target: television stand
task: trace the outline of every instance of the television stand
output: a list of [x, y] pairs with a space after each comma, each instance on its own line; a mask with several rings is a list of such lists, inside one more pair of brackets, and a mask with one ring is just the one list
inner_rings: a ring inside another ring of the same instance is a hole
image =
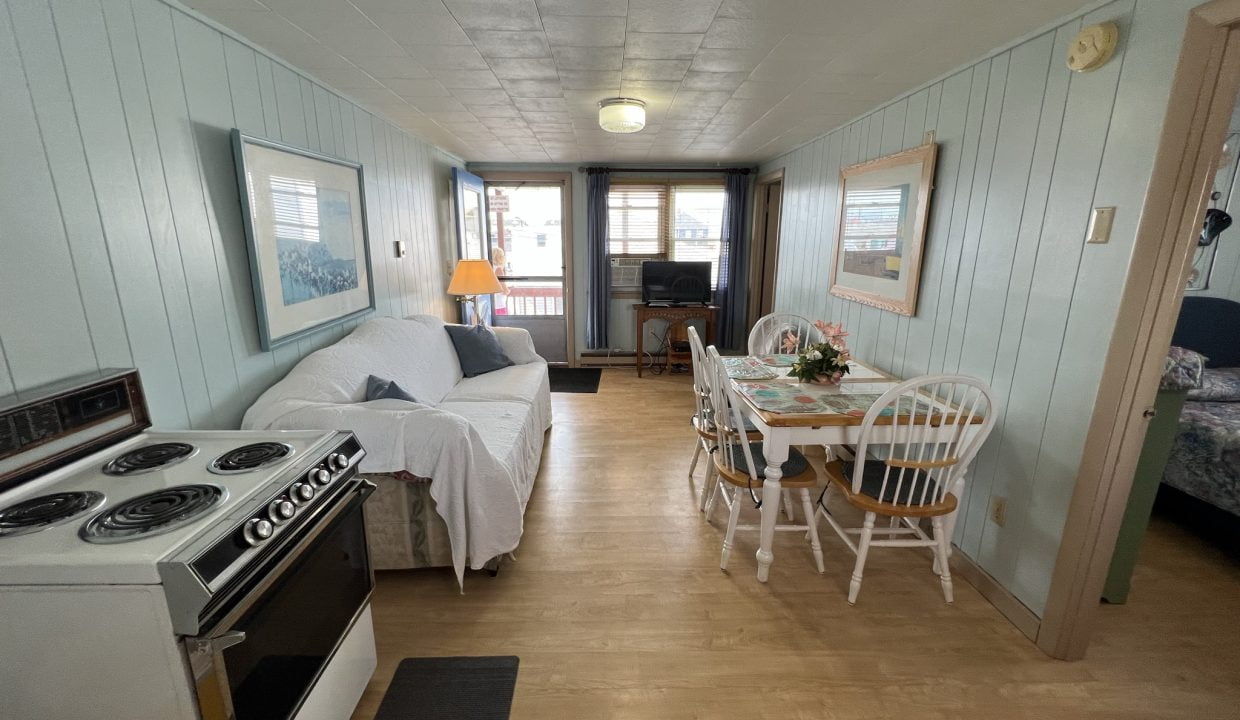
[[[644, 328], [647, 321], [654, 319], [663, 319], [669, 323], [669, 333], [677, 326], [686, 326], [690, 321], [699, 319], [705, 322], [705, 334], [704, 343], [708, 345], [715, 343], [715, 329], [718, 306], [710, 305], [662, 305], [642, 303], [633, 304], [635, 318], [637, 375], [641, 378], [644, 361]], [[677, 351], [670, 342], [665, 362], [669, 370], [676, 364], [689, 365], [692, 361], [691, 351]]]

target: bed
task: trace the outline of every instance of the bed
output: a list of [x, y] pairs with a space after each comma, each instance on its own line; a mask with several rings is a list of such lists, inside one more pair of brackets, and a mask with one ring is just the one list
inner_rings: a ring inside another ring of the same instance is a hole
[[1180, 416], [1179, 429], [1162, 478], [1162, 483], [1240, 517], [1240, 303], [1220, 298], [1190, 296], [1185, 298], [1173, 339], [1173, 346], [1194, 351], [1205, 357], [1199, 386], [1189, 390]]

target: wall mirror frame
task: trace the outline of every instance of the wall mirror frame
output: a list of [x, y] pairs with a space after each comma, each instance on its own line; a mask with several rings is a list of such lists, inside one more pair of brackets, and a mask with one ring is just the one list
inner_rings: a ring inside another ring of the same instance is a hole
[[906, 316], [913, 316], [915, 312], [937, 149], [937, 143], [929, 142], [921, 146], [844, 168], [840, 173], [837, 202], [838, 217], [829, 291], [832, 295]]

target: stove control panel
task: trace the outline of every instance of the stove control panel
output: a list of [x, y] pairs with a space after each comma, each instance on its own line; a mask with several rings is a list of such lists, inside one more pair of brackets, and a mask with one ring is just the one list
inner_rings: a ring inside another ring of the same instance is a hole
[[248, 554], [279, 539], [285, 532], [300, 524], [298, 518], [306, 514], [312, 514], [341, 480], [352, 476], [365, 452], [352, 434], [345, 434], [343, 440], [311, 467], [300, 473], [261, 505], [257, 511], [216, 544], [190, 562], [190, 566], [200, 579], [209, 586], [227, 570]]

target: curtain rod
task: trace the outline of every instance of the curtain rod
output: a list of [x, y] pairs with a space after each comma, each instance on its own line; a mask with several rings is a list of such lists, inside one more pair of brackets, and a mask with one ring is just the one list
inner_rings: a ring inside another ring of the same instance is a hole
[[578, 172], [586, 173], [611, 172], [640, 173], [717, 173], [746, 175], [752, 173], [756, 173], [756, 170], [749, 168], [628, 168], [615, 168], [602, 166], [577, 167]]

